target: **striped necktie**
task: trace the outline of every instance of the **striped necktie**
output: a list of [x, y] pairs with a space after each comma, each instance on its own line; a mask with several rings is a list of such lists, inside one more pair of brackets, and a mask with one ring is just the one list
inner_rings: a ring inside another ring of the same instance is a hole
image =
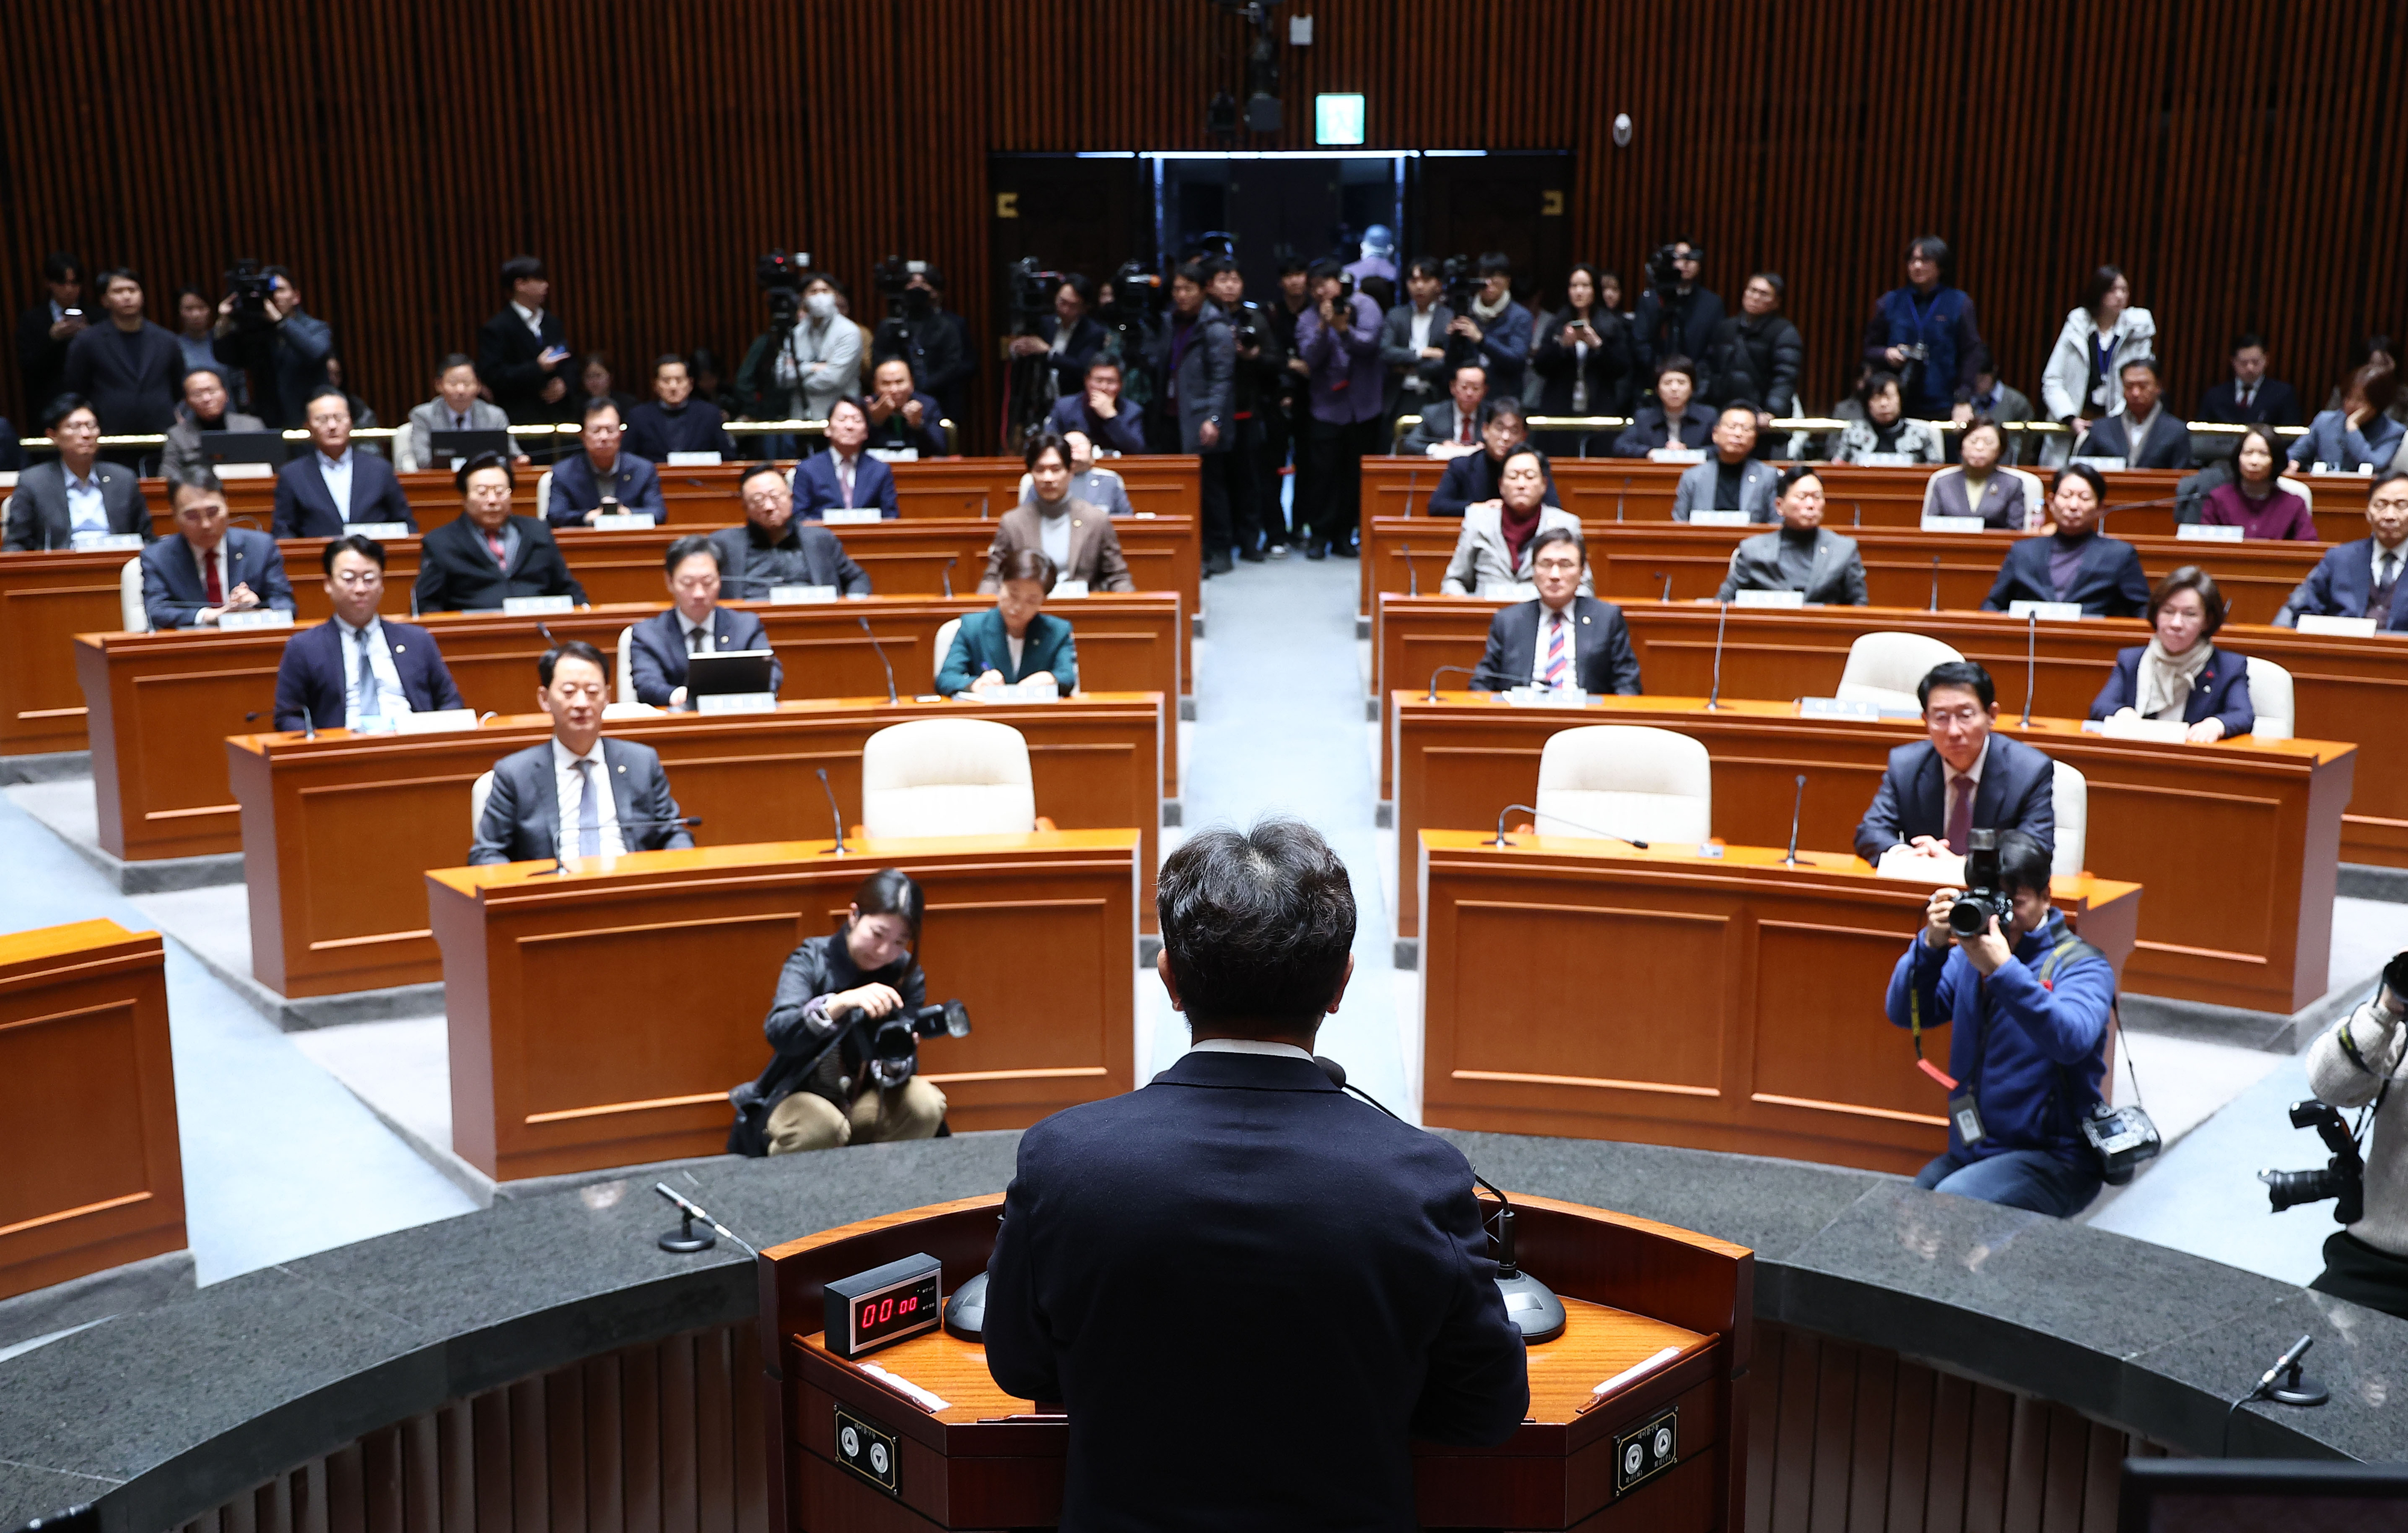
[[1569, 662], [1566, 618], [1561, 611], [1551, 614], [1550, 633], [1543, 673], [1543, 684], [1552, 689], [1561, 688], [1566, 683]]

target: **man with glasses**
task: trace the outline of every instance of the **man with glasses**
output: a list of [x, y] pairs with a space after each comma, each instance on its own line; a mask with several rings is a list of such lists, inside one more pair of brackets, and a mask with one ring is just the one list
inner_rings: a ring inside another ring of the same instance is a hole
[[569, 858], [614, 857], [629, 852], [693, 847], [657, 752], [646, 745], [600, 738], [609, 683], [605, 658], [591, 644], [572, 639], [549, 650], [538, 661], [538, 705], [553, 721], [552, 739], [507, 757], [494, 765], [492, 785], [467, 860], [470, 865]]
[[225, 493], [216, 476], [204, 467], [193, 470], [190, 478], [170, 481], [169, 493], [179, 531], [150, 545], [140, 555], [145, 611], [153, 630], [216, 626], [225, 615], [267, 608], [292, 614], [296, 609], [277, 542], [264, 533], [232, 525]]
[[570, 571], [553, 536], [543, 521], [512, 513], [514, 476], [511, 466], [500, 454], [489, 451], [471, 456], [454, 477], [463, 501], [463, 515], [429, 533], [422, 541], [421, 571], [414, 590], [419, 610], [500, 610], [509, 597], [568, 595], [577, 606], [587, 605], [587, 595]]
[[2301, 614], [2374, 619], [2377, 632], [2408, 632], [2408, 600], [2394, 599], [2399, 577], [2408, 570], [2408, 471], [2394, 469], [2377, 476], [2370, 487], [2367, 512], [2371, 537], [2332, 547], [2290, 595], [2273, 620], [2275, 625], [2293, 627]]
[[796, 521], [793, 492], [785, 477], [772, 463], [759, 463], [747, 469], [738, 483], [747, 523], [711, 534], [709, 542], [717, 555], [721, 578], [735, 599], [767, 599], [776, 586], [822, 586], [833, 588], [840, 597], [870, 595], [870, 578], [847, 555], [836, 535], [819, 521]]
[[[2054, 763], [2041, 752], [1992, 732], [1997, 713], [1994, 681], [1982, 666], [1958, 660], [1932, 667], [1916, 688], [1929, 738], [1892, 750], [1882, 783], [1854, 838], [1857, 854], [1876, 866], [1894, 849], [1937, 862], [1954, 863], [1967, 852], [1971, 829], [2021, 830], [2054, 853]], [[1938, 867], [1936, 882], [1954, 882], [1951, 869]]]
[[296, 632], [287, 644], [278, 672], [274, 715], [277, 729], [389, 727], [393, 719], [414, 712], [457, 709], [466, 706], [430, 633], [422, 627], [380, 617], [387, 553], [380, 541], [355, 533], [333, 539], [323, 549], [324, 588], [334, 611], [328, 623]]
[[1566, 526], [1541, 529], [1533, 538], [1532, 569], [1537, 599], [1502, 608], [1492, 620], [1485, 652], [1471, 681], [1474, 689], [1499, 691], [1525, 685], [1555, 690], [1573, 688], [1591, 694], [1636, 695], [1642, 692], [1640, 669], [1624, 618], [1616, 605], [1580, 593], [1588, 572], [1583, 535]]
[[648, 513], [658, 519], [666, 514], [654, 464], [624, 448], [624, 428], [617, 405], [606, 396], [590, 399], [583, 408], [580, 450], [555, 464], [544, 520], [553, 527], [591, 526], [603, 514], [620, 512]]

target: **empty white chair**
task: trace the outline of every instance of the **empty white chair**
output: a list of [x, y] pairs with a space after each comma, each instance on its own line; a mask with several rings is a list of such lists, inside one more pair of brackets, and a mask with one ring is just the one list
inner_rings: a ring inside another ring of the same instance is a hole
[[1935, 666], [1963, 660], [1961, 653], [1946, 643], [1924, 635], [1904, 631], [1882, 631], [1862, 635], [1852, 645], [1835, 696], [1842, 700], [1871, 703], [1885, 709], [1920, 713], [1921, 708], [1914, 689]]
[[621, 629], [616, 645], [616, 680], [614, 693], [615, 700], [621, 703], [637, 701], [632, 684], [633, 625]]
[[2314, 510], [2314, 495], [2308, 480], [2282, 474], [2277, 480], [2278, 487], [2299, 496], [2312, 515]]
[[2026, 509], [2025, 531], [2036, 528], [2047, 521], [2046, 494], [2042, 479], [2030, 470], [2009, 466], [2005, 471], [2023, 482]]
[[125, 632], [139, 633], [151, 631], [143, 596], [143, 576], [139, 555], [128, 560], [121, 569], [120, 584], [122, 625]]
[[1535, 798], [1540, 834], [1576, 837], [1599, 833], [1651, 841], [1698, 844], [1712, 835], [1712, 765], [1705, 746], [1695, 738], [1669, 730], [1641, 726], [1600, 725], [1569, 728], [1549, 738], [1542, 752]]
[[932, 658], [931, 685], [934, 686], [934, 678], [940, 673], [949, 655], [961, 623], [960, 619], [953, 618], [941, 623], [935, 636]]
[[1021, 731], [997, 722], [969, 719], [930, 719], [906, 723], [877, 731], [864, 745], [862, 759], [862, 828], [869, 838], [913, 838], [1028, 833], [1037, 825], [1027, 747]]
[[480, 828], [483, 815], [494, 781], [494, 772], [489, 769], [480, 774], [471, 786], [471, 834], [473, 838]]
[[2267, 660], [2250, 656], [2247, 661], [2246, 683], [2256, 720], [2252, 732], [2255, 738], [2266, 740], [2291, 739], [2295, 735], [2295, 710], [2293, 679], [2285, 667]]
[[553, 480], [553, 472], [547, 468], [540, 476], [536, 486], [533, 515], [538, 522], [548, 522], [548, 506]]
[[2052, 876], [2071, 876], [2083, 872], [2086, 839], [2086, 779], [2080, 770], [2061, 761], [2054, 762], [2053, 793], [2056, 840], [2051, 868]]

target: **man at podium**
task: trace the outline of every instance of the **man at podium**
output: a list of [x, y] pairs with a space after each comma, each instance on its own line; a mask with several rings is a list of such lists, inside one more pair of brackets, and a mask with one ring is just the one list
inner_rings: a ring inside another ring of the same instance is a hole
[[1351, 975], [1355, 910], [1345, 867], [1311, 827], [1268, 820], [1247, 831], [1206, 829], [1164, 860], [1158, 880], [1162, 982], [1193, 1028], [1195, 1047], [1140, 1091], [1066, 1110], [1025, 1133], [990, 1272], [983, 1337], [991, 1373], [1008, 1393], [1067, 1406], [1069, 1434], [1061, 1528], [1415, 1528], [1412, 1439], [1485, 1447], [1512, 1436], [1529, 1404], [1525, 1348], [1504, 1310], [1465, 1157], [1451, 1146], [1342, 1095], [1310, 1052], [1322, 1017], [1337, 1010]]

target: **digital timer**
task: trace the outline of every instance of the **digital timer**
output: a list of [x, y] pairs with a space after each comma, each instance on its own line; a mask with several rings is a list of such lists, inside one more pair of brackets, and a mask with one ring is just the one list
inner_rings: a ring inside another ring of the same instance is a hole
[[939, 1325], [941, 1318], [941, 1265], [935, 1257], [921, 1254], [828, 1282], [824, 1289], [824, 1343], [830, 1353], [849, 1359]]

